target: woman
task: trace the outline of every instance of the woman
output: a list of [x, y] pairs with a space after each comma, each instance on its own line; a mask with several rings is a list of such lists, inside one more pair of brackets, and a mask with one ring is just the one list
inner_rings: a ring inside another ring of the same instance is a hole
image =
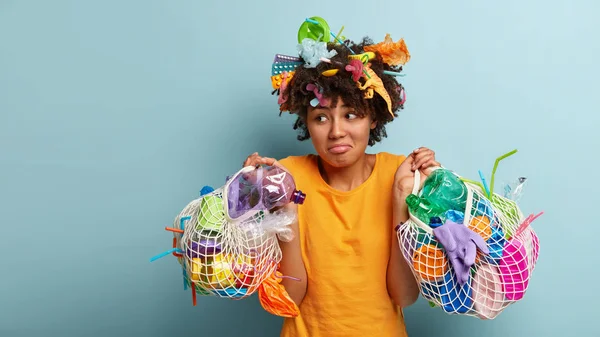
[[[321, 44], [327, 53], [316, 66], [298, 66], [279, 90], [281, 110], [299, 114], [294, 128], [301, 131], [300, 140], [311, 139], [317, 155], [291, 156], [278, 161], [255, 153], [249, 156], [242, 165], [279, 165], [291, 173], [297, 185], [308, 197], [303, 205], [286, 205], [298, 213], [298, 221], [292, 225], [295, 235], [294, 241], [280, 243], [283, 254], [280, 269], [281, 273], [301, 280], [284, 279], [283, 285], [300, 310], [299, 317], [285, 319], [281, 335], [286, 337], [383, 336], [406, 336], [402, 309], [414, 303], [418, 297], [418, 287], [401, 253], [395, 233], [395, 226], [409, 218], [405, 198], [412, 192], [415, 170], [420, 170], [425, 180], [429, 168], [440, 165], [430, 149], [420, 148], [406, 156], [387, 153], [368, 154], [365, 150], [386, 136], [385, 124], [391, 121], [403, 107], [403, 89], [394, 76], [384, 70], [397, 72], [402, 69], [380, 50], [384, 43], [374, 45], [367, 38], [359, 44]], [[409, 54], [401, 40], [398, 48], [405, 48], [405, 62]]]

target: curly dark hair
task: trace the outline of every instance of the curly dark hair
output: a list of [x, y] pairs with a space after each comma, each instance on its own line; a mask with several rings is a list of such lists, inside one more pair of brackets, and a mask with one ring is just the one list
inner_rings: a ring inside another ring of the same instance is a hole
[[[344, 41], [344, 45], [329, 42], [326, 46], [328, 50], [336, 50], [337, 54], [330, 59], [331, 63], [321, 62], [314, 68], [308, 68], [303, 65], [297, 67], [292, 78], [283, 92], [279, 89], [272, 92], [281, 94], [287, 99], [280, 107], [280, 116], [285, 111], [298, 114], [298, 118], [293, 126], [294, 130], [299, 130], [298, 140], [303, 141], [311, 138], [305, 122], [310, 102], [314, 97], [314, 93], [306, 90], [307, 84], [312, 83], [316, 84], [323, 89], [323, 96], [336, 101], [339, 97], [347, 104], [354, 107], [358, 115], [362, 117], [368, 114], [377, 122], [376, 127], [370, 131], [368, 146], [372, 146], [387, 136], [385, 125], [393, 120], [385, 100], [375, 92], [371, 99], [364, 99], [364, 91], [359, 89], [356, 82], [352, 78], [352, 73], [344, 69], [349, 62], [350, 48], [357, 54], [364, 53], [364, 46], [374, 44], [370, 38], [364, 37], [360, 43], [356, 44], [350, 41]], [[382, 61], [380, 56], [376, 53], [376, 58], [369, 60], [369, 66], [381, 79], [391, 99], [393, 116], [398, 117], [397, 111], [404, 109], [401, 94], [402, 86], [393, 75], [383, 74], [384, 70], [398, 72], [402, 71], [402, 66], [393, 67]], [[320, 74], [328, 69], [340, 69], [336, 75], [329, 77]], [[362, 77], [360, 81], [365, 81]]]

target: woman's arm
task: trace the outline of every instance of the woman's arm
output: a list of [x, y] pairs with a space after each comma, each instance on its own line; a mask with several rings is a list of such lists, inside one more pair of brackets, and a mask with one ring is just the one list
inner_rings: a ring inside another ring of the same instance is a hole
[[[283, 285], [291, 299], [299, 306], [304, 298], [307, 287], [307, 275], [302, 256], [300, 242], [299, 226], [298, 221], [294, 221], [290, 226], [293, 232], [293, 239], [288, 242], [279, 240], [279, 245], [282, 252], [282, 259], [279, 265], [279, 271], [285, 276], [289, 276], [299, 280], [287, 278], [283, 278], [281, 284]], [[243, 166], [267, 165], [272, 166], [277, 166], [287, 171], [287, 168], [274, 158], [260, 156], [256, 151], [244, 161]], [[298, 205], [294, 203], [289, 203], [282, 207], [285, 211], [291, 212], [297, 216]], [[271, 211], [275, 211], [282, 208], [276, 208]]]
[[[390, 260], [389, 259], [387, 274], [387, 285], [389, 294], [395, 303], [402, 308], [412, 305], [418, 299], [419, 291], [416, 281], [408, 265], [401, 252], [395, 229], [392, 238]], [[393, 224], [399, 224], [408, 220], [408, 209], [405, 200], [409, 193], [407, 193], [395, 186], [393, 194]], [[405, 179], [414, 179], [409, 177]]]
[[[302, 258], [300, 243], [298, 221], [294, 221], [291, 225], [293, 232], [293, 238], [291, 241], [287, 242], [280, 241], [279, 245], [282, 251], [282, 258], [279, 271], [285, 276], [289, 276], [299, 279], [299, 281], [288, 278], [283, 278], [282, 283], [292, 300], [299, 306], [305, 296], [307, 287], [307, 273]], [[283, 207], [288, 211], [293, 212], [297, 215], [297, 204], [291, 203]]]
[[[421, 147], [405, 158], [398, 168], [394, 180], [394, 184], [392, 193], [393, 203], [393, 227], [408, 220], [409, 216], [408, 211], [408, 207], [405, 200], [408, 195], [412, 193], [416, 170], [422, 171], [421, 178], [421, 185], [428, 175], [428, 168], [441, 165], [435, 160], [435, 153], [429, 149]], [[394, 233], [392, 239], [390, 259], [388, 264], [387, 277], [387, 282], [388, 292], [396, 304], [403, 308], [411, 305], [418, 299], [419, 293], [418, 285], [407, 262], [404, 258], [394, 228]]]

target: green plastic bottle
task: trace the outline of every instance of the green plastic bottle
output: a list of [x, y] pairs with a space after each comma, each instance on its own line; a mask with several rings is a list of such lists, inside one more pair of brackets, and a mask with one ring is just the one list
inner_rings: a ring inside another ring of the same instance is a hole
[[446, 210], [445, 208], [437, 204], [433, 203], [426, 199], [418, 196], [414, 194], [407, 195], [406, 202], [408, 207], [411, 213], [426, 224], [429, 225], [431, 217], [438, 217], [443, 220], [444, 218], [443, 216]]
[[422, 189], [421, 196], [422, 199], [426, 199], [430, 203], [448, 210], [465, 211], [468, 192], [466, 185], [452, 171], [445, 169], [438, 169], [433, 171], [425, 181]]

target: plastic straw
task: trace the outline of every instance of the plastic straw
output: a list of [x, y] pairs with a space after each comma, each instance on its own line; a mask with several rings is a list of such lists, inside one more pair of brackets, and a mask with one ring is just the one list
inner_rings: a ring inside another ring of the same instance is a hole
[[192, 300], [193, 306], [196, 306], [197, 304], [196, 290], [195, 286], [190, 287], [192, 288]]
[[187, 290], [188, 287], [186, 277], [186, 271], [185, 266], [182, 268], [183, 280], [184, 291]]
[[182, 217], [180, 220], [180, 229], [183, 230], [185, 229], [185, 225], [184, 223], [186, 220], [190, 220], [191, 218], [191, 216], [185, 216], [187, 217]]
[[489, 192], [490, 199], [493, 195], [495, 178], [495, 175], [499, 162], [504, 159], [516, 153], [517, 149], [514, 150], [501, 156], [496, 159], [493, 169], [491, 177], [490, 194]]
[[[342, 33], [345, 27], [343, 25], [340, 30], [336, 35], [337, 37], [341, 36]], [[336, 38], [337, 41], [340, 42], [339, 38]]]
[[540, 212], [540, 213], [534, 216], [533, 214], [529, 215], [523, 222], [519, 227], [516, 232], [513, 236], [515, 237], [519, 235], [535, 220], [545, 212]]
[[404, 77], [405, 75], [406, 74], [402, 74], [398, 72], [388, 71], [389, 70], [384, 70], [383, 73], [389, 75], [393, 76], [397, 76]]
[[482, 182], [484, 189], [488, 196], [489, 199], [490, 195], [490, 191], [487, 185], [487, 183], [485, 179], [485, 177], [482, 171], [480, 169], [478, 172]]
[[464, 182], [466, 182], [480, 187], [482, 191], [485, 191], [485, 189], [483, 185], [479, 182], [474, 181], [466, 178], [459, 178]]
[[183, 253], [180, 249], [174, 248], [162, 253], [155, 256], [150, 259], [150, 262], [152, 262], [170, 254], [174, 252]]
[[353, 54], [355, 54], [355, 52], [349, 47], [345, 44], [332, 32], [330, 32], [330, 34], [336, 41], [345, 46], [346, 46], [349, 51]]

